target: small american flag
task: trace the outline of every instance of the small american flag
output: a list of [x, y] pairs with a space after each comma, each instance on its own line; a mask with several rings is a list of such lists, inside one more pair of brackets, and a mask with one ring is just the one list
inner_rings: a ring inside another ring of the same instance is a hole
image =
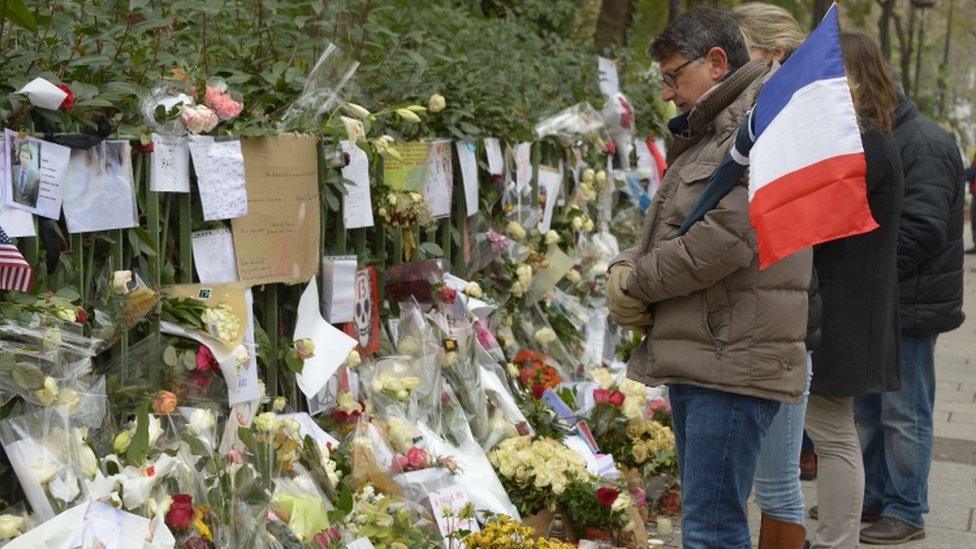
[[34, 281], [34, 272], [31, 266], [25, 259], [6, 232], [0, 227], [0, 289], [25, 292], [30, 290]]

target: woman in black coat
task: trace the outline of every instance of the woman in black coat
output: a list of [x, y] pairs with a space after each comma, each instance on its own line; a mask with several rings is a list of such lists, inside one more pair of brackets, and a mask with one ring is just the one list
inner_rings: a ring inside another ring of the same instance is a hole
[[857, 546], [864, 487], [864, 472], [858, 435], [854, 422], [853, 403], [855, 396], [898, 389], [899, 383], [899, 313], [897, 263], [898, 226], [904, 189], [899, 149], [891, 133], [897, 94], [886, 63], [877, 45], [865, 35], [844, 33], [841, 38], [845, 66], [862, 134], [862, 141], [867, 167], [867, 197], [872, 214], [879, 227], [872, 232], [823, 244], [814, 250], [814, 264], [819, 280], [819, 291], [822, 303], [820, 340], [813, 350], [813, 375], [805, 425], [818, 454], [818, 494], [819, 524], [811, 542], [812, 547], [853, 548]]

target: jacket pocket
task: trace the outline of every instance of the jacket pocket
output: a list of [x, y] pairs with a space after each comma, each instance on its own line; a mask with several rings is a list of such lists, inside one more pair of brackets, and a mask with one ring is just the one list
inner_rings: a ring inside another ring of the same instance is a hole
[[684, 222], [688, 214], [700, 196], [708, 179], [714, 172], [718, 164], [709, 160], [696, 160], [677, 170], [677, 187], [671, 201], [669, 216], [664, 219], [665, 223], [679, 228]]
[[720, 282], [701, 292], [702, 302], [703, 321], [706, 329], [716, 346], [716, 351], [720, 352], [722, 348], [729, 340], [731, 317], [731, 302], [724, 282]]

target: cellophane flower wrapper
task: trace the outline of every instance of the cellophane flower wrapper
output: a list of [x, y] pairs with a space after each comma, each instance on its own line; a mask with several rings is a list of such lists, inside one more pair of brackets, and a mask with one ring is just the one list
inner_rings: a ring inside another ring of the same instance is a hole
[[[115, 344], [120, 338], [138, 325], [158, 315], [159, 292], [147, 284], [138, 273], [129, 271], [111, 271], [106, 265], [96, 282], [96, 296], [90, 321], [92, 337], [99, 341], [99, 353]], [[116, 280], [117, 276], [124, 277]]]
[[433, 312], [428, 316], [442, 340], [441, 348], [437, 350], [438, 363], [444, 377], [452, 387], [459, 400], [476, 438], [480, 441], [487, 436], [488, 426], [488, 403], [484, 388], [481, 382], [481, 371], [476, 361], [475, 350], [476, 340], [470, 324], [466, 319], [452, 321], [442, 314]]
[[480, 213], [469, 219], [469, 231], [472, 235], [470, 257], [467, 263], [467, 269], [468, 275], [472, 280], [477, 279], [479, 274], [496, 262], [509, 247], [509, 237], [495, 228], [484, 215]]
[[401, 496], [402, 492], [389, 473], [389, 466], [393, 461], [395, 454], [378, 427], [365, 418], [360, 418], [353, 433], [350, 437], [350, 474], [348, 483], [353, 489], [357, 490], [365, 486], [369, 486], [380, 492], [391, 495]]
[[523, 311], [515, 320], [513, 331], [518, 345], [518, 349], [505, 350], [514, 356], [518, 350], [525, 349], [535, 350], [549, 357], [548, 363], [557, 369], [564, 380], [571, 380], [581, 376], [582, 372], [578, 368], [580, 360], [569, 352], [558, 337], [542, 339], [541, 334], [555, 334], [546, 314], [538, 303]]
[[44, 312], [34, 312], [27, 321], [22, 320], [4, 319], [0, 324], [0, 339], [5, 343], [20, 342], [27, 348], [31, 348], [38, 354], [56, 353], [61, 362], [70, 363], [92, 358], [105, 347], [103, 340], [86, 336], [82, 326], [74, 322], [68, 322]]
[[444, 272], [439, 263], [433, 259], [400, 264], [388, 267], [384, 274], [385, 286], [385, 296], [392, 301], [401, 302], [415, 301], [422, 304], [431, 304], [438, 300], [435, 289], [443, 285]]
[[182, 135], [187, 132], [179, 116], [172, 120], [157, 119], [157, 108], [162, 106], [168, 114], [172, 109], [180, 106], [191, 107], [195, 106], [195, 101], [187, 92], [186, 83], [169, 80], [156, 83], [140, 104], [140, 111], [144, 123], [157, 133], [173, 135]]
[[352, 511], [346, 516], [341, 525], [344, 543], [350, 543], [357, 539], [365, 537], [376, 547], [393, 547], [396, 542], [408, 547], [442, 547], [443, 541], [438, 528], [430, 513], [425, 507], [395, 495], [375, 489], [367, 485], [354, 494]]
[[218, 427], [224, 414], [219, 410], [211, 408], [180, 406], [173, 413], [166, 416], [173, 433], [185, 441], [187, 437], [191, 437], [202, 445], [202, 449], [212, 453], [216, 451], [219, 443]]
[[[439, 456], [451, 456], [458, 466], [453, 478], [456, 483], [465, 488], [471, 501], [479, 512], [487, 512], [497, 514], [506, 514], [518, 519], [518, 511], [512, 503], [490, 463], [481, 445], [474, 437], [466, 421], [454, 421], [449, 423], [449, 430], [439, 434], [423, 423], [416, 425], [423, 443], [428, 450]], [[445, 405], [446, 408], [460, 408], [452, 394]]]
[[625, 170], [630, 168], [630, 154], [633, 149], [633, 144], [635, 132], [635, 119], [634, 110], [626, 96], [619, 92], [609, 96], [601, 112], [607, 131], [615, 143], [617, 152], [621, 165]]
[[309, 476], [298, 475], [292, 478], [286, 477], [279, 477], [275, 479], [275, 488], [271, 504], [271, 511], [284, 521], [299, 540], [309, 542], [315, 535], [331, 526], [327, 512], [335, 507], [315, 484]]
[[299, 96], [283, 115], [278, 125], [278, 131], [300, 130], [304, 131], [317, 127], [324, 116], [342, 103], [341, 97], [344, 89], [349, 85], [360, 63], [343, 50], [329, 41], [325, 41], [325, 50], [320, 56], [305, 82], [304, 88]]
[[0, 511], [0, 548], [11, 542], [15, 537], [28, 531], [33, 528], [36, 524], [23, 502], [19, 502], [15, 504], [7, 507]]
[[[94, 455], [89, 448], [83, 458], [77, 428], [73, 427], [66, 411], [55, 408], [47, 408], [0, 421], [0, 442], [37, 519], [42, 522], [71, 507], [85, 498], [82, 480], [90, 477], [84, 469], [90, 469]], [[83, 468], [82, 459], [86, 460]]]
[[2, 341], [0, 345], [0, 400], [5, 403], [16, 397], [20, 397], [26, 402], [38, 406], [48, 406], [55, 403], [57, 391], [66, 379], [78, 377], [86, 372], [76, 370], [90, 368], [90, 362], [78, 363], [79, 368], [65, 368], [60, 354], [55, 351], [44, 351], [29, 343]]
[[112, 389], [113, 398], [109, 403], [113, 416], [131, 414], [145, 398], [161, 388], [172, 390], [167, 383], [168, 375], [162, 364], [163, 347], [161, 334], [156, 332], [132, 344], [123, 352], [113, 357], [98, 368], [98, 372], [106, 377], [107, 386]]
[[585, 142], [592, 143], [604, 143], [609, 141], [610, 136], [605, 125], [604, 117], [588, 103], [579, 103], [540, 120], [534, 127], [535, 136], [540, 139], [551, 136], [557, 137], [564, 145], [571, 145]]

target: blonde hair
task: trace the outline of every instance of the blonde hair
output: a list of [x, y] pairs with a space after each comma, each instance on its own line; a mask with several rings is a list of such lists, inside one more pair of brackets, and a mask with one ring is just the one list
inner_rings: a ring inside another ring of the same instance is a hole
[[748, 2], [735, 7], [732, 11], [738, 21], [749, 48], [755, 48], [765, 51], [772, 51], [778, 46], [783, 46], [788, 54], [794, 51], [805, 41], [806, 36], [798, 23], [788, 11], [781, 7], [761, 2]]

